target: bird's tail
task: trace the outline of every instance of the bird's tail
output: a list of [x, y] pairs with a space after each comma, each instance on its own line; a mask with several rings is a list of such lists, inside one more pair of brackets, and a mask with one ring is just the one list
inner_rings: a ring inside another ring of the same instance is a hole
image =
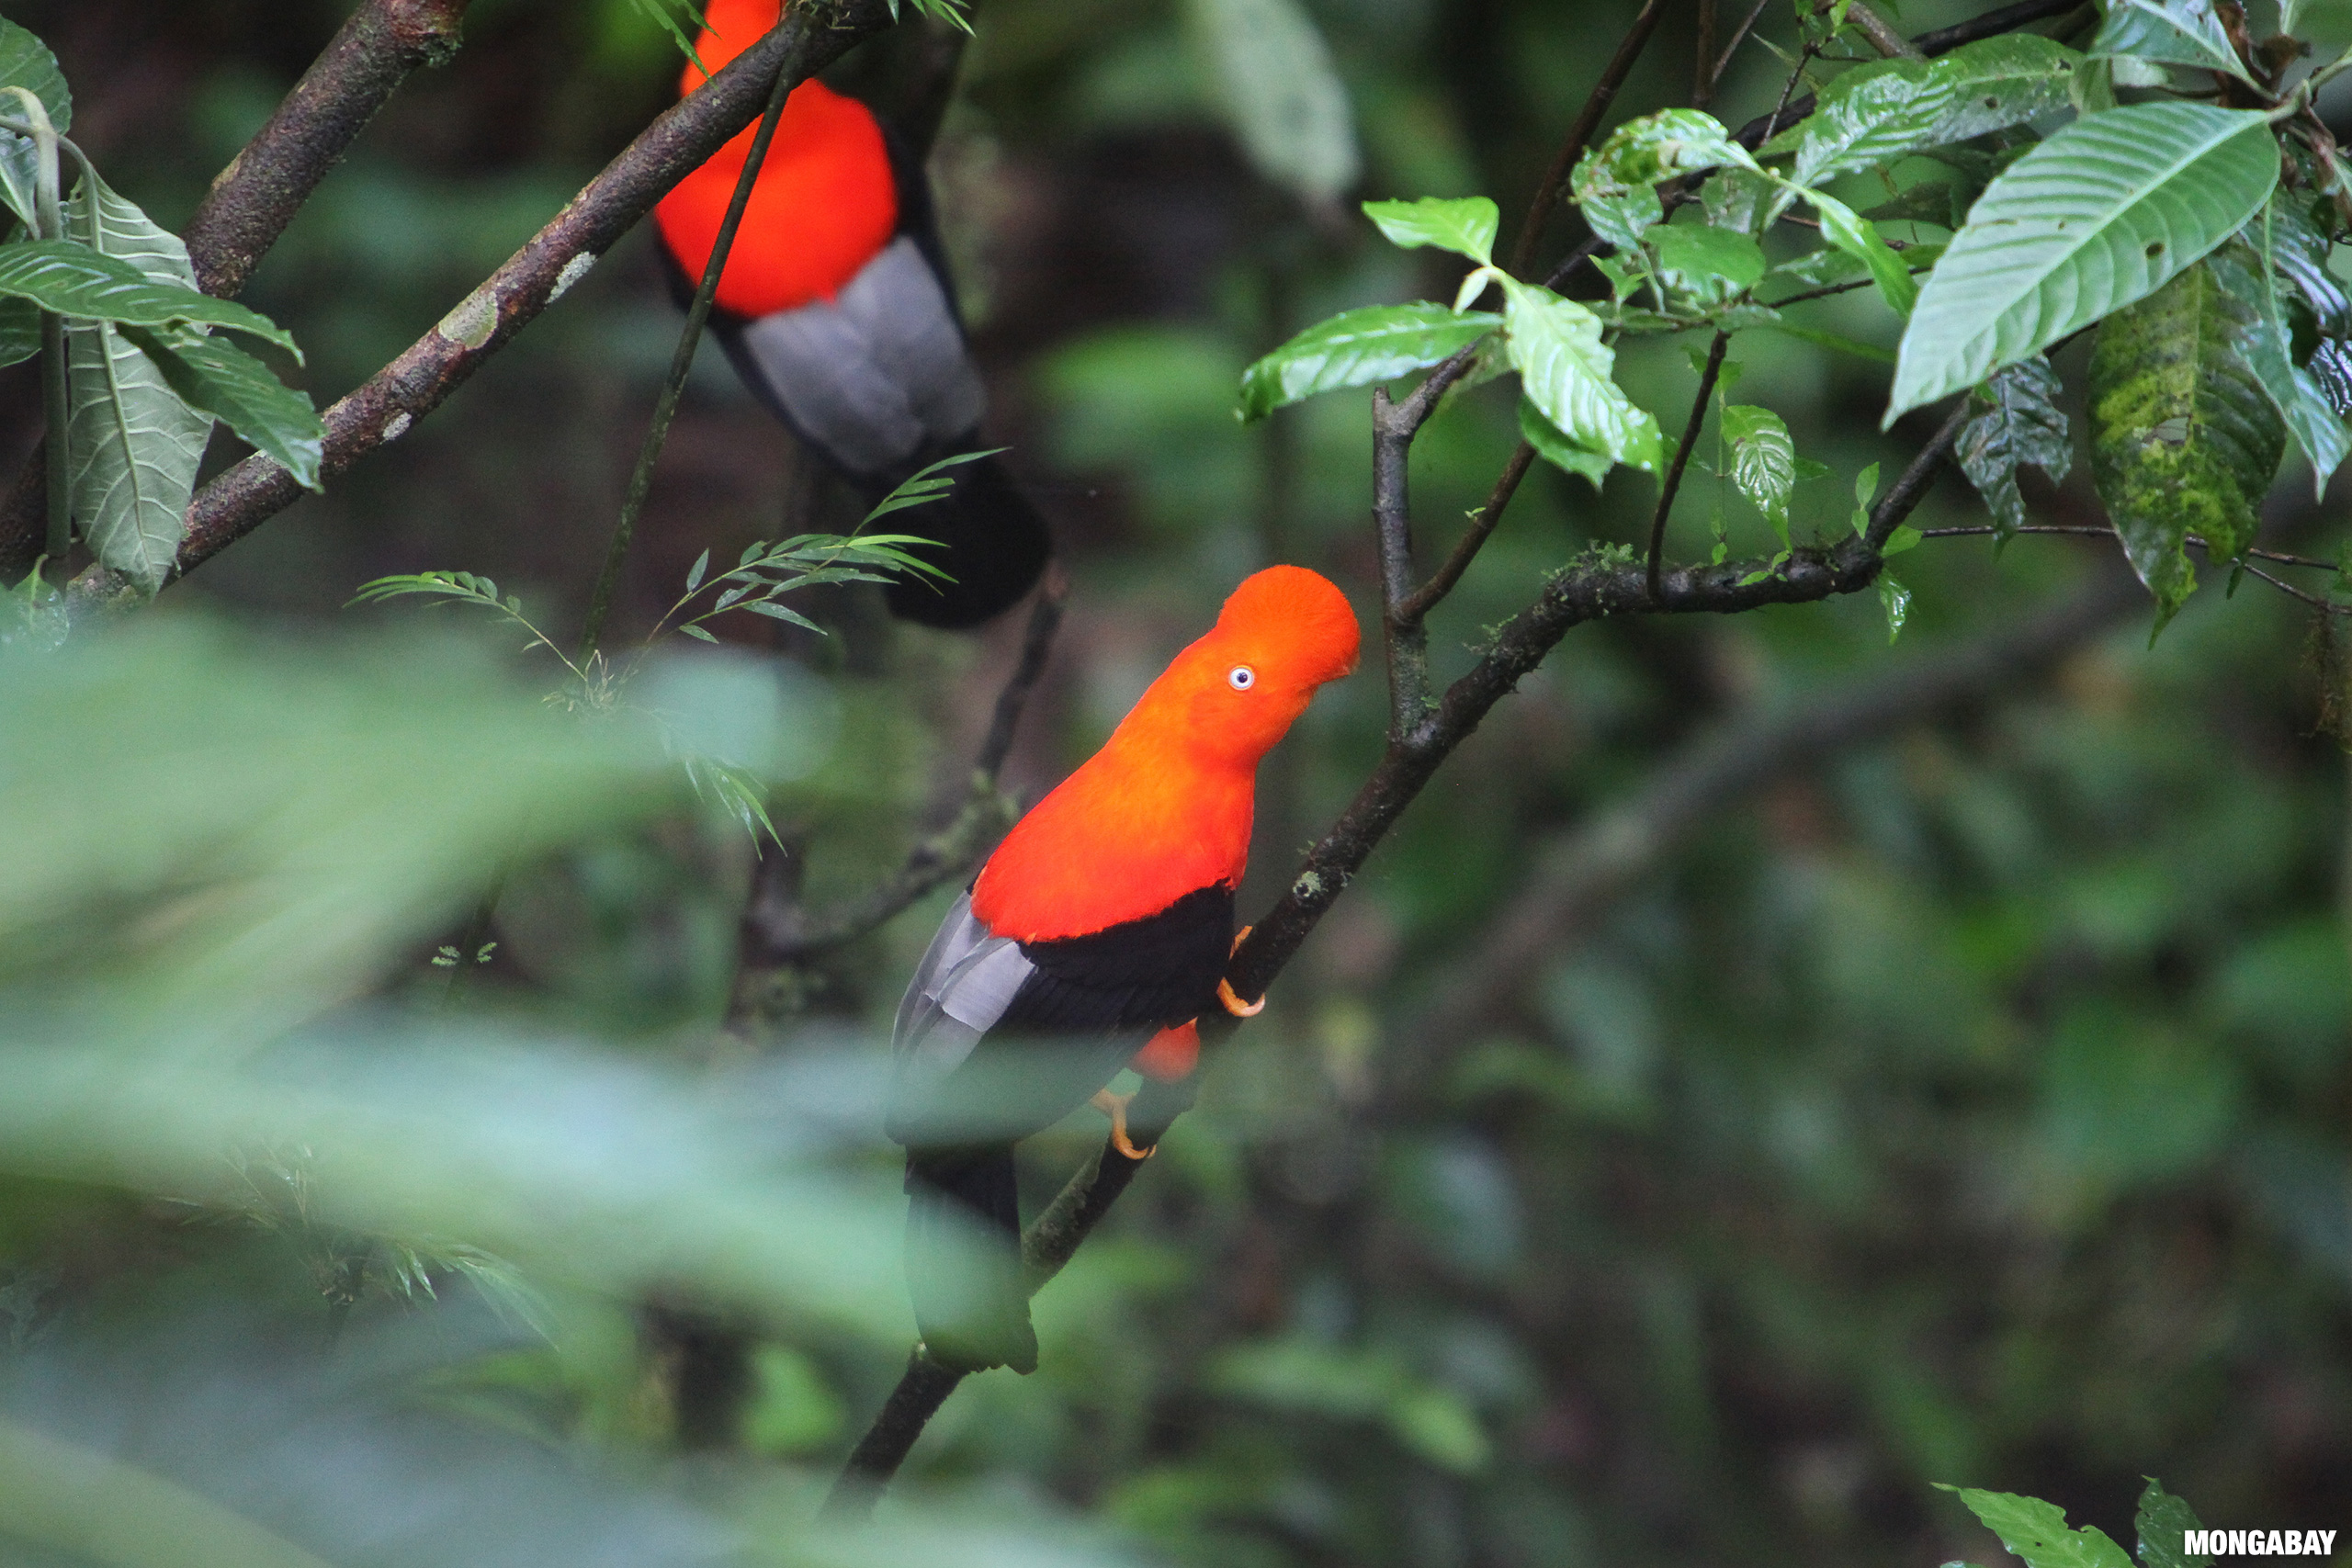
[[1016, 1169], [1011, 1145], [910, 1150], [906, 1183], [910, 1204], [906, 1247], [906, 1273], [917, 1323], [931, 1359], [952, 1370], [975, 1372], [1003, 1364], [1023, 1374], [1035, 1371], [1037, 1348], [1022, 1268]]
[[991, 456], [945, 470], [955, 483], [937, 499], [891, 515], [882, 526], [938, 542], [936, 547], [913, 551], [954, 580], [907, 577], [893, 581], [886, 591], [888, 606], [896, 616], [936, 628], [961, 629], [978, 626], [1013, 605], [1037, 582], [1051, 548], [1046, 525], [1003, 466]]

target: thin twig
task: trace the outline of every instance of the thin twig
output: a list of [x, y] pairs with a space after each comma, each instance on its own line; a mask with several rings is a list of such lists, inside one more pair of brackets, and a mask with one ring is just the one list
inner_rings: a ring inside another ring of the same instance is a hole
[[1536, 188], [1514, 246], [1510, 271], [1523, 279], [1532, 263], [1536, 245], [1576, 165], [1655, 29], [1663, 10], [1663, 0], [1648, 0], [1626, 32], [1579, 112], [1551, 166]]
[[1896, 32], [1863, 0], [1849, 0], [1846, 17], [1883, 56], [1892, 59], [1923, 59], [1924, 55], [1917, 46]]
[[1691, 107], [1702, 110], [1710, 108], [1718, 74], [1715, 70], [1717, 8], [1716, 0], [1699, 0], [1695, 39]]
[[1374, 452], [1374, 515], [1378, 549], [1391, 705], [1390, 737], [1393, 743], [1415, 733], [1430, 707], [1426, 627], [1403, 614], [1415, 593], [1408, 481], [1411, 442], [1420, 424], [1413, 397], [1401, 405], [1392, 402], [1385, 389], [1375, 389], [1373, 400]]
[[1710, 80], [1710, 98], [1721, 83], [1739, 48], [1743, 45], [1768, 6], [1771, 4], [1771, 0], [1758, 0], [1738, 26], [1714, 63]]
[[1661, 597], [1662, 553], [1667, 526], [1681, 479], [1701, 434], [1708, 406], [1719, 378], [1729, 342], [1729, 333], [1719, 329], [1713, 336], [1684, 432], [1661, 485], [1650, 528], [1646, 558], [1646, 582], [1653, 600]]
[[1451, 592], [1498, 524], [1502, 512], [1513, 497], [1535, 456], [1532, 446], [1522, 440], [1515, 449], [1493, 486], [1487, 501], [1473, 515], [1468, 528], [1438, 570], [1397, 607], [1396, 615], [1401, 622], [1417, 623]]
[[616, 526], [592, 594], [575, 661], [584, 669], [594, 658], [636, 526], [650, 492], [652, 474], [673, 419], [729, 256], [788, 96], [796, 85], [789, 71], [780, 66], [687, 313], [626, 491]]
[[[2340, 604], [2288, 582], [2245, 559], [2238, 562], [2249, 573], [2298, 601], [2333, 615], [2352, 615], [2352, 605]], [[2064, 536], [2116, 539], [2120, 537], [2110, 526], [2038, 525], [2022, 526], [2007, 532], [2042, 536]], [[2250, 547], [2241, 552], [2242, 556], [2295, 567], [2336, 571], [2335, 562]], [[1922, 537], [1986, 536], [2001, 532], [1988, 525], [1958, 526], [1921, 531]], [[2184, 543], [2212, 558], [2215, 553], [2210, 544], [2199, 536], [2184, 536]]]

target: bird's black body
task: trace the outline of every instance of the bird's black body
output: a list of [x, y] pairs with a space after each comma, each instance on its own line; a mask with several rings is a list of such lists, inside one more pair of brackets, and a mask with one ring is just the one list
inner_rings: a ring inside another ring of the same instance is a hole
[[[978, 426], [984, 403], [922, 172], [886, 131], [897, 196], [898, 225], [891, 240], [834, 298], [752, 319], [714, 307], [708, 327], [753, 396], [873, 505], [916, 471], [944, 457], [984, 447]], [[945, 629], [976, 626], [1016, 603], [1036, 581], [1052, 547], [1047, 526], [1003, 467], [990, 457], [950, 469], [956, 482], [939, 498], [892, 519], [891, 528], [936, 541], [937, 548], [915, 550], [954, 579], [895, 581], [885, 592], [894, 615]], [[664, 251], [674, 291], [689, 300], [699, 279], [687, 278]]]
[[[1027, 942], [993, 935], [970, 913], [968, 894], [952, 909], [910, 986], [894, 1032], [895, 1079], [887, 1130], [908, 1148], [908, 1273], [918, 1322], [933, 1359], [967, 1371], [1003, 1364], [1031, 1371], [1036, 1353], [1019, 1257], [1020, 1220], [1013, 1151], [1015, 1143], [1052, 1124], [1108, 1084], [1159, 1030], [1186, 1023], [1212, 1007], [1234, 931], [1234, 893], [1218, 884], [1188, 895], [1156, 914], [1077, 938]], [[982, 1244], [978, 1271], [965, 1268], [976, 1239]]]

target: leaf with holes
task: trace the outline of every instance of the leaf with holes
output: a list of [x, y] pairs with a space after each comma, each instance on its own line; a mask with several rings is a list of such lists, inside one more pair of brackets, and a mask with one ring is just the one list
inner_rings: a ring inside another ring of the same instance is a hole
[[2025, 522], [2025, 507], [2017, 479], [2017, 468], [2028, 462], [2042, 468], [2053, 481], [2063, 479], [2071, 468], [2072, 453], [2067, 419], [2056, 403], [2063, 386], [2046, 358], [2038, 355], [2004, 368], [1972, 394], [1982, 410], [1964, 424], [1954, 446], [1957, 461], [1993, 514], [1996, 538], [2005, 543]]
[[1722, 434], [1733, 446], [1731, 478], [1741, 491], [1772, 524], [1785, 545], [1788, 541], [1788, 506], [1796, 479], [1796, 452], [1786, 424], [1776, 412], [1756, 405], [1728, 405], [1722, 411]]
[[2262, 252], [2242, 242], [2234, 242], [2215, 252], [2208, 263], [2221, 284], [2243, 310], [2233, 344], [2312, 468], [2314, 500], [2324, 499], [2329, 478], [2352, 449], [2352, 436], [2312, 374], [2293, 365], [2290, 335], [2274, 267], [2266, 265]]
[[1250, 367], [1241, 380], [1239, 417], [1249, 421], [1321, 392], [1379, 383], [1440, 363], [1502, 323], [1499, 314], [1470, 311], [1457, 316], [1440, 304], [1422, 302], [1350, 310], [1309, 328]]
[[1362, 168], [1351, 101], [1321, 31], [1296, 0], [1189, 0], [1185, 12], [1205, 61], [1219, 106], [1250, 162], [1272, 182], [1313, 204], [1330, 203], [1355, 184]]
[[2211, 265], [2194, 265], [2154, 294], [2102, 322], [2094, 344], [2088, 393], [2093, 476], [2130, 560], [2159, 604], [2158, 630], [2194, 589], [2196, 578], [2184, 544], [2189, 534], [2203, 537], [2214, 562], [2234, 558], [2255, 537], [2258, 507], [2283, 455], [2286, 434], [2278, 414], [2236, 346], [2254, 313], [2223, 288]]
[[284, 385], [266, 365], [223, 340], [185, 329], [156, 331], [124, 324], [119, 330], [155, 365], [173, 391], [193, 409], [220, 420], [265, 456], [282, 466], [305, 489], [320, 491], [324, 432], [321, 418], [306, 394]]
[[1654, 186], [1673, 175], [1720, 167], [1754, 171], [1755, 160], [1714, 118], [1696, 109], [1668, 109], [1628, 122], [1583, 156], [1571, 177], [1571, 195], [1596, 235], [1621, 248], [1631, 246], [1664, 215]]
[[2253, 80], [2236, 53], [2211, 0], [2109, 0], [2106, 20], [2087, 51], [2092, 56], [2178, 64]]
[[1425, 197], [1414, 202], [1375, 201], [1363, 203], [1363, 209], [1391, 243], [1402, 248], [1437, 247], [1466, 257], [1483, 265], [1491, 264], [1493, 244], [1498, 229], [1498, 209], [1491, 199], [1482, 197], [1447, 199]]
[[2039, 35], [2021, 34], [1978, 40], [1932, 61], [1883, 61], [1855, 67], [1823, 90], [1814, 114], [1765, 143], [1764, 154], [1795, 153], [1794, 179], [1809, 186], [1848, 171], [1877, 166], [1928, 147], [1971, 140], [2064, 108], [2081, 55]]
[[1572, 444], [1607, 454], [1616, 460], [1655, 474], [1660, 461], [1660, 438], [1655, 417], [1632, 402], [1611, 379], [1614, 352], [1601, 342], [1600, 319], [1589, 309], [1541, 288], [1507, 281], [1506, 343], [1511, 364], [1520, 372], [1525, 395]]
[[[40, 102], [54, 130], [62, 134], [70, 129], [72, 113], [71, 93], [54, 57], [40, 38], [17, 24], [0, 17], [0, 87], [22, 87], [31, 92]], [[36, 225], [35, 198], [38, 185], [38, 152], [33, 139], [0, 130], [0, 198], [30, 229]], [[25, 107], [11, 95], [0, 100], [0, 116], [23, 120]]]
[[1912, 409], [1959, 390], [2147, 296], [2228, 238], [2262, 207], [2278, 178], [2278, 155], [2265, 114], [2177, 101], [2134, 105], [2077, 120], [2029, 152], [1985, 189], [1926, 284], [1903, 340], [1886, 423]]

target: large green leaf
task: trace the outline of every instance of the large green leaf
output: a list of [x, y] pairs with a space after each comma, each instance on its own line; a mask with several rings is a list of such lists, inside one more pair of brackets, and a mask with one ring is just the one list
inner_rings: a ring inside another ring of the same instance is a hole
[[2352, 449], [2352, 436], [2313, 376], [2293, 364], [2290, 335], [2274, 267], [2266, 265], [2262, 252], [2239, 241], [2216, 251], [2208, 262], [2223, 288], [2244, 310], [2234, 347], [2312, 466], [2315, 500], [2324, 497], [2328, 479]]
[[2188, 66], [2229, 74], [2251, 81], [2210, 0], [2109, 0], [2105, 21], [2087, 51], [2095, 57], [2129, 59]]
[[28, 299], [40, 309], [70, 317], [153, 326], [187, 322], [224, 327], [247, 333], [290, 350], [295, 347], [291, 335], [262, 315], [238, 304], [202, 294], [192, 285], [175, 286], [113, 254], [100, 254], [74, 239], [0, 245], [0, 294]]
[[[0, 17], [0, 87], [16, 86], [29, 89], [41, 103], [54, 129], [62, 134], [71, 127], [72, 105], [69, 88], [52, 53], [38, 37], [17, 24]], [[35, 224], [35, 195], [38, 178], [38, 152], [32, 139], [0, 130], [0, 197], [29, 228]], [[10, 96], [0, 98], [0, 116], [22, 119], [22, 105]]]
[[2134, 1515], [2142, 1568], [2207, 1568], [2213, 1559], [2208, 1554], [2186, 1552], [2185, 1532], [2204, 1528], [2197, 1515], [2186, 1501], [2166, 1493], [2156, 1478], [2149, 1477]]
[[1512, 366], [1520, 372], [1525, 395], [1573, 445], [1609, 454], [1613, 459], [1655, 474], [1660, 459], [1660, 437], [1654, 415], [1634, 404], [1612, 381], [1613, 351], [1601, 342], [1601, 321], [1589, 309], [1537, 287], [1512, 282], [1508, 285], [1507, 346]]
[[1722, 432], [1733, 447], [1731, 476], [1742, 493], [1786, 536], [1789, 502], [1796, 479], [1796, 451], [1785, 422], [1774, 412], [1756, 405], [1728, 405], [1722, 412]]
[[1498, 211], [1493, 200], [1483, 197], [1457, 198], [1423, 197], [1417, 201], [1367, 201], [1362, 208], [1389, 241], [1402, 248], [1433, 246], [1461, 254], [1483, 265], [1491, 264], [1493, 244], [1498, 229]]
[[1907, 411], [1964, 388], [2151, 293], [2235, 232], [2267, 200], [2278, 177], [2278, 155], [2266, 116], [2185, 101], [2130, 106], [2075, 122], [2024, 156], [1988, 187], [1926, 284], [1903, 340], [1886, 424]]
[[2043, 468], [2053, 480], [2063, 479], [2071, 468], [2072, 453], [2067, 419], [2057, 404], [2062, 383], [2044, 357], [2036, 355], [2002, 369], [1974, 392], [1981, 410], [1963, 425], [1954, 447], [1958, 463], [1988, 506], [1998, 538], [2005, 540], [2025, 525], [2025, 507], [2017, 479], [2017, 468], [2029, 462]]
[[190, 408], [223, 422], [257, 450], [288, 469], [299, 483], [313, 491], [320, 490], [324, 432], [321, 418], [306, 394], [284, 385], [266, 366], [222, 339], [183, 329], [158, 331], [123, 325], [120, 332], [157, 367], [168, 385]]
[[[69, 482], [74, 525], [101, 561], [151, 592], [160, 587], [170, 570], [185, 530], [185, 515], [212, 420], [189, 407], [166, 382], [160, 368], [107, 321], [68, 321], [66, 334], [69, 389]], [[102, 185], [97, 186], [96, 220], [107, 254], [162, 287], [193, 291], [194, 276], [182, 242], [149, 220], [141, 209]], [[86, 182], [74, 194], [66, 217], [74, 232], [89, 232], [91, 194]]]
[[1354, 310], [1316, 324], [1249, 367], [1242, 377], [1240, 415], [1248, 421], [1320, 392], [1382, 382], [1442, 361], [1502, 323], [1501, 316], [1487, 312], [1453, 313], [1440, 304], [1423, 302]]
[[2223, 288], [2211, 265], [2199, 264], [2143, 301], [2109, 318], [2099, 328], [2091, 358], [2089, 396], [2093, 470], [2098, 488], [2134, 569], [2158, 601], [2159, 626], [2186, 601], [2197, 580], [2183, 542], [2191, 533], [2204, 538], [2215, 561], [2233, 558], [2255, 537], [2258, 506], [2283, 454], [2285, 433], [2280, 417], [2236, 347], [2255, 313]]
[[1793, 177], [1801, 184], [1814, 184], [1843, 172], [1879, 165], [1924, 148], [1968, 140], [2030, 120], [2065, 107], [2073, 76], [2083, 57], [2039, 35], [2018, 34], [1975, 41], [1931, 62], [1887, 61], [1863, 65], [1841, 76], [1823, 92], [1814, 115], [1767, 142], [1765, 153], [1795, 152]]
[[2119, 1545], [2094, 1526], [2076, 1530], [2067, 1527], [2063, 1510], [2036, 1497], [1941, 1485], [1941, 1489], [1954, 1492], [1979, 1519], [2000, 1538], [2005, 1547], [2032, 1568], [2132, 1568], [2131, 1559]]
[[1320, 30], [1296, 0], [1189, 0], [1188, 14], [1209, 63], [1216, 95], [1238, 140], [1256, 167], [1272, 181], [1315, 203], [1330, 203], [1354, 184], [1362, 168], [1350, 99]]

